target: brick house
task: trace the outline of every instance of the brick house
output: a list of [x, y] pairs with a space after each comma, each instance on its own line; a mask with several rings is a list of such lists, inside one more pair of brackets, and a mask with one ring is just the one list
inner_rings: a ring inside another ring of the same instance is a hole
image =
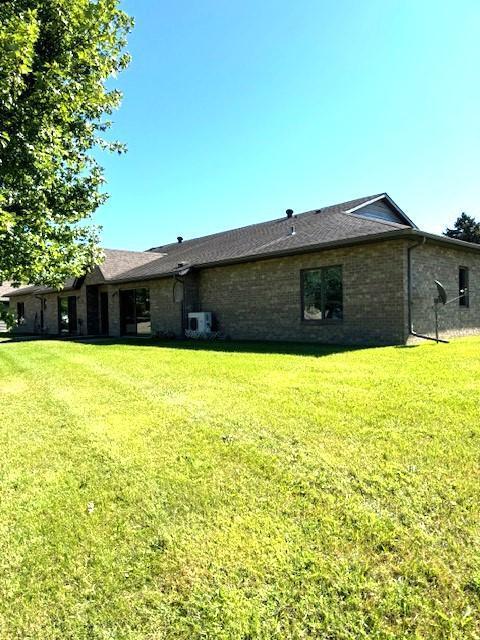
[[190, 312], [212, 312], [219, 332], [234, 339], [302, 341], [339, 344], [405, 344], [413, 335], [432, 336], [435, 331], [433, 301], [437, 294], [435, 279], [445, 286], [449, 298], [461, 298], [439, 309], [440, 334], [445, 337], [480, 332], [480, 246], [420, 231], [386, 193], [294, 215], [290, 209], [282, 218], [190, 240], [178, 238], [177, 242], [140, 252], [105, 250], [105, 261], [84, 277], [67, 282], [63, 290], [55, 291], [41, 287], [25, 287], [10, 294], [11, 306], [18, 318], [17, 332], [65, 336], [184, 335]]

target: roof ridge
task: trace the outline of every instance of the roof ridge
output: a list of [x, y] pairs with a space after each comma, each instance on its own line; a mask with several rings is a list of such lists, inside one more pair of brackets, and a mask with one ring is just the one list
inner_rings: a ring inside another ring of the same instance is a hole
[[[185, 245], [185, 244], [204, 239], [210, 239], [217, 236], [242, 230], [282, 221], [287, 220], [292, 220], [284, 216], [281, 217], [241, 226], [205, 235], [183, 240], [181, 244]], [[293, 217], [295, 218], [309, 214], [314, 214], [324, 210], [336, 207], [343, 207], [351, 204], [355, 202], [361, 205], [361, 201], [367, 201], [386, 194], [385, 191], [381, 193], [357, 198], [343, 202], [331, 204], [326, 206], [301, 212], [297, 214], [293, 213]], [[168, 247], [177, 246], [179, 242], [173, 242], [149, 248], [146, 252], [156, 252], [157, 249], [163, 249]]]

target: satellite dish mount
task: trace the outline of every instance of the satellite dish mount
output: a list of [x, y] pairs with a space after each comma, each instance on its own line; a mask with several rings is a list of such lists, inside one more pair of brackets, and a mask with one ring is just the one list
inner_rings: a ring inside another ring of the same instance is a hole
[[448, 301], [446, 290], [442, 283], [437, 280], [434, 280], [437, 290], [438, 296], [434, 300], [435, 327], [436, 342], [447, 342], [439, 338], [438, 316], [440, 305], [445, 306], [451, 303], [459, 300], [467, 295], [467, 289], [463, 290], [461, 294], [458, 296], [449, 300]]

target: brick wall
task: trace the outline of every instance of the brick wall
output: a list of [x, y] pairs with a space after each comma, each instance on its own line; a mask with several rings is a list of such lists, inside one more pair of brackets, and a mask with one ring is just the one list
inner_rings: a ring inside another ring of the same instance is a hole
[[[383, 344], [404, 342], [406, 337], [405, 256], [403, 241], [390, 241], [247, 263], [206, 269], [200, 273], [200, 297], [202, 310], [215, 312], [222, 331], [233, 338], [247, 339], [305, 341], [355, 344], [374, 343]], [[344, 320], [316, 324], [302, 321], [300, 275], [301, 269], [321, 267], [330, 265], [342, 265], [343, 271]]]
[[[136, 282], [132, 284], [112, 285], [103, 285], [99, 287], [99, 293], [108, 292], [110, 335], [115, 337], [120, 335], [120, 307], [119, 290], [145, 287], [150, 289], [150, 305], [152, 328], [153, 333], [168, 331], [181, 335], [181, 314], [182, 304], [173, 302], [173, 278], [160, 279], [162, 280]], [[69, 292], [51, 293], [44, 296], [46, 303], [44, 314], [45, 333], [49, 335], [58, 335], [58, 297], [67, 297], [74, 294], [77, 298], [77, 318], [79, 323], [78, 330], [78, 335], [87, 335], [86, 284], [92, 284], [88, 278], [79, 291]], [[30, 334], [39, 332], [40, 320], [40, 300], [31, 294], [27, 296], [19, 296], [12, 298], [11, 307], [16, 314], [16, 302], [25, 302], [25, 323], [15, 329], [16, 333]]]
[[110, 336], [120, 336], [120, 304], [118, 291], [127, 289], [138, 288], [148, 288], [150, 291], [150, 309], [152, 328], [152, 333], [155, 334], [159, 332], [173, 332], [179, 336], [181, 333], [181, 319], [182, 307], [181, 303], [173, 302], [173, 278], [163, 278], [165, 279], [142, 281], [118, 285], [108, 285], [109, 297]]
[[[234, 339], [303, 341], [345, 344], [403, 344], [408, 338], [407, 248], [411, 242], [393, 240], [346, 248], [205, 269], [185, 277], [185, 304], [173, 300], [173, 277], [116, 285], [100, 285], [98, 290], [108, 292], [110, 336], [120, 336], [120, 307], [119, 290], [145, 287], [150, 289], [152, 333], [167, 332], [182, 333], [182, 311], [212, 311], [216, 316], [222, 332]], [[434, 335], [433, 299], [436, 295], [434, 280], [438, 279], [446, 286], [449, 298], [458, 295], [458, 266], [469, 267], [470, 308], [460, 307], [457, 302], [440, 309], [440, 330], [443, 337], [480, 332], [480, 254], [427, 242], [426, 244], [412, 250], [412, 317], [415, 331], [429, 335]], [[344, 320], [312, 323], [302, 321], [300, 270], [342, 264]], [[81, 321], [80, 334], [86, 335], [86, 285], [93, 282], [88, 276], [80, 291], [46, 295], [45, 326], [48, 334], [58, 334], [57, 296], [77, 296], [77, 316]], [[40, 301], [32, 295], [11, 298], [11, 310], [16, 313], [16, 302], [24, 302], [26, 322], [16, 332], [31, 333], [40, 326]]]
[[461, 307], [457, 301], [439, 309], [439, 324], [441, 336], [445, 337], [480, 333], [480, 253], [433, 244], [427, 240], [427, 244], [414, 248], [411, 253], [412, 265], [412, 317], [414, 330], [419, 333], [434, 336], [435, 326], [433, 307], [433, 301], [437, 294], [437, 290], [433, 280], [438, 280], [445, 286], [449, 300], [458, 296], [459, 282], [459, 266], [469, 267], [469, 307]]
[[[58, 297], [64, 297], [75, 296], [77, 300], [77, 315], [79, 335], [86, 335], [87, 326], [86, 323], [86, 291], [84, 286], [79, 290], [45, 294], [43, 298], [45, 302], [44, 311], [44, 332], [48, 335], [58, 335]], [[34, 295], [28, 295], [24, 296], [16, 296], [11, 298], [10, 307], [13, 313], [16, 317], [17, 309], [17, 303], [23, 302], [25, 306], [25, 320], [24, 324], [15, 327], [14, 331], [18, 334], [29, 334], [40, 333], [41, 305], [41, 300]]]
[[16, 319], [17, 315], [17, 303], [25, 303], [25, 323], [19, 326], [14, 325], [14, 332], [20, 334], [25, 333], [29, 334], [34, 333], [37, 326], [35, 318], [38, 311], [38, 320], [40, 317], [40, 301], [34, 298], [34, 296], [15, 296], [10, 299], [10, 310], [14, 315]]

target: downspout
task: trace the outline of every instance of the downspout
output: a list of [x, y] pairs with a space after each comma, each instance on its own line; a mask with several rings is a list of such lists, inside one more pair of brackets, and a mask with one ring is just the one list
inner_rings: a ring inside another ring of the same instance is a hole
[[185, 281], [184, 276], [180, 276], [174, 272], [173, 277], [173, 288], [172, 295], [174, 304], [176, 302], [175, 295], [175, 288], [178, 283], [183, 287], [181, 306], [181, 331], [183, 335], [187, 327], [186, 316], [186, 296]]
[[183, 336], [188, 326], [188, 318], [187, 314], [188, 302], [185, 278], [191, 271], [193, 267], [187, 263], [183, 262], [178, 264], [178, 270], [173, 273], [173, 299], [175, 303], [175, 287], [177, 283], [181, 283], [183, 288], [183, 293], [181, 307], [181, 330]]
[[413, 328], [412, 299], [412, 269], [411, 254], [412, 250], [420, 246], [424, 246], [426, 243], [426, 237], [424, 236], [421, 240], [411, 245], [407, 249], [407, 268], [408, 290], [408, 319], [409, 335], [419, 338], [436, 342], [448, 343], [448, 341], [425, 335], [415, 332]]

